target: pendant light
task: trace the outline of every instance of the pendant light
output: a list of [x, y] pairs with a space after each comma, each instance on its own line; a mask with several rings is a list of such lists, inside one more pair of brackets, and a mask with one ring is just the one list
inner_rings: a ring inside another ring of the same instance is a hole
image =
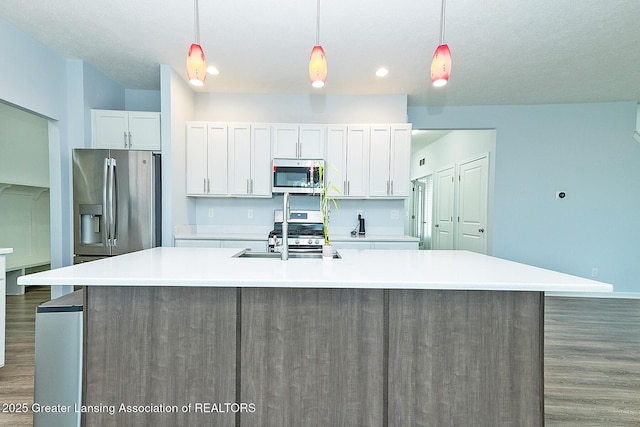
[[199, 87], [203, 86], [206, 76], [206, 65], [204, 53], [199, 41], [199, 25], [198, 4], [198, 0], [194, 0], [195, 5], [194, 9], [195, 31], [195, 42], [189, 47], [186, 65], [187, 65], [187, 73], [190, 84]]
[[440, 35], [440, 44], [437, 48], [432, 59], [431, 70], [431, 79], [434, 87], [440, 87], [446, 85], [448, 81], [451, 69], [451, 54], [448, 45], [444, 43], [445, 21], [445, 0], [442, 0]]
[[322, 47], [319, 43], [320, 8], [320, 0], [317, 0], [317, 18], [316, 39], [316, 43], [312, 50], [309, 65], [309, 73], [312, 86], [319, 89], [325, 85], [327, 74], [327, 65], [325, 53]]

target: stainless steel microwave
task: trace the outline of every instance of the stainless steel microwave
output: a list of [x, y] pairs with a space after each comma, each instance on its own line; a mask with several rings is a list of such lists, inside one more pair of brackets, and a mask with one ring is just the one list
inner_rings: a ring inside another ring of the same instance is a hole
[[304, 159], [273, 159], [273, 182], [272, 193], [297, 193], [310, 194], [319, 193], [322, 189], [324, 185], [321, 179], [321, 170], [324, 166], [324, 160]]

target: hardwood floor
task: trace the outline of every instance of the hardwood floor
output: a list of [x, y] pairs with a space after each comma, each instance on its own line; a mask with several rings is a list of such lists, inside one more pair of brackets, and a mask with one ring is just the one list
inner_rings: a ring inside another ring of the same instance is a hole
[[[610, 426], [623, 427], [640, 426], [640, 300], [597, 299], [547, 297], [545, 303], [545, 426]], [[35, 309], [38, 304], [49, 299], [49, 287], [30, 288], [24, 296], [7, 296], [6, 366], [0, 369], [0, 404], [25, 402], [30, 405], [33, 401]], [[22, 414], [0, 412], [0, 426], [32, 426], [32, 413]]]
[[[6, 337], [5, 366], [0, 369], [0, 422], [0, 426], [21, 426], [32, 426], [32, 415], [30, 407], [33, 402], [34, 388], [34, 352], [35, 330], [35, 313], [37, 305], [50, 299], [50, 287], [32, 287], [23, 295], [6, 296]], [[6, 405], [27, 403], [29, 407], [27, 413], [15, 412], [15, 409]]]

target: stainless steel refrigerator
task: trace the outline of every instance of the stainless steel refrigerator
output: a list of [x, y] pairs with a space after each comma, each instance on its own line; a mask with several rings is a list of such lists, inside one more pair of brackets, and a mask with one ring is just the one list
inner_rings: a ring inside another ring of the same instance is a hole
[[161, 206], [160, 155], [147, 151], [92, 149], [73, 149], [73, 204], [74, 226], [74, 264], [154, 247], [161, 245]]

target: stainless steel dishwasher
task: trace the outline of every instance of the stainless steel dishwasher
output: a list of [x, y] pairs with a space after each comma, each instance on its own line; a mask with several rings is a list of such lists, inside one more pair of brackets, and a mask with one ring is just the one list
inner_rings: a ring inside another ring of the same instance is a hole
[[41, 304], [36, 308], [35, 337], [35, 360], [33, 422], [34, 427], [63, 427], [80, 426], [81, 388], [82, 373], [83, 290], [74, 292]]

